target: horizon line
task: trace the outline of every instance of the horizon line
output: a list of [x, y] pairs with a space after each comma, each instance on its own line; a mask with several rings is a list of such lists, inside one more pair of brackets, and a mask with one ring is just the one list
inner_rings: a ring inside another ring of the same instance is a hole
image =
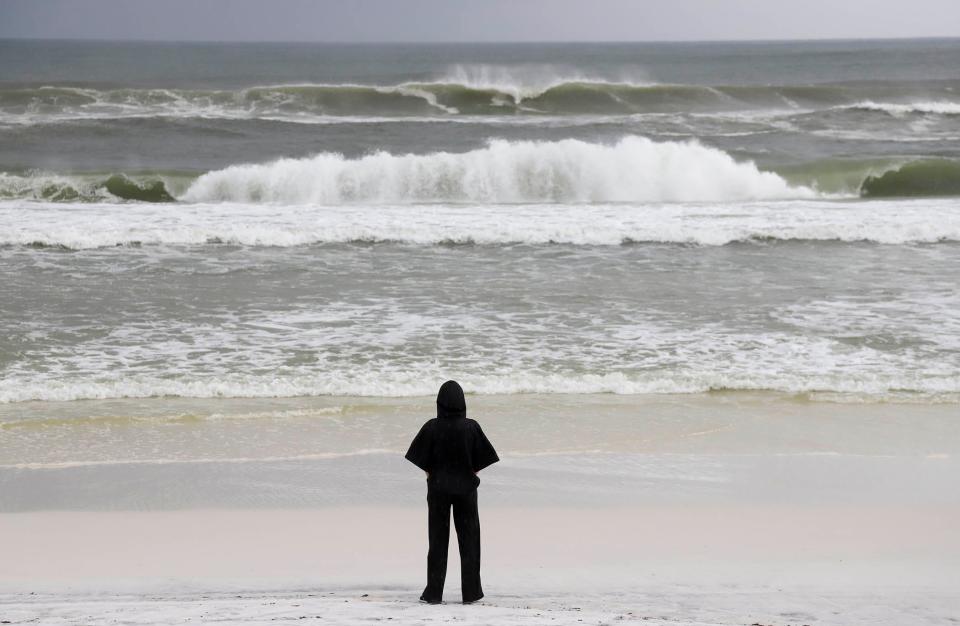
[[38, 37], [0, 36], [0, 41], [98, 43], [190, 44], [283, 44], [306, 45], [521, 45], [576, 44], [611, 45], [636, 44], [725, 44], [748, 43], [872, 42], [900, 41], [941, 41], [960, 40], [960, 35], [936, 35], [932, 36], [860, 37], [823, 37], [764, 39], [758, 38], [732, 39], [658, 39], [630, 40], [596, 40], [584, 39], [554, 40], [364, 40], [288, 40], [262, 39], [177, 39], [143, 38], [139, 39], [125, 38], [76, 37]]

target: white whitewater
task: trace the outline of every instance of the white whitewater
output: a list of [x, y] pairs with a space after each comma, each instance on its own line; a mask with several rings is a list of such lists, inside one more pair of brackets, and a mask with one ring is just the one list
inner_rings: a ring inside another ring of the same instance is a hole
[[0, 202], [0, 245], [38, 245], [76, 249], [111, 247], [119, 245], [200, 245], [223, 243], [251, 246], [289, 247], [328, 243], [365, 242], [396, 242], [420, 245], [467, 243], [486, 245], [550, 244], [618, 246], [627, 243], [671, 243], [713, 246], [753, 240], [864, 241], [888, 244], [934, 243], [960, 240], [960, 215], [952, 199], [922, 199], [907, 201], [863, 201], [849, 200], [760, 201], [748, 203], [623, 204], [413, 205], [363, 206], [274, 205], [229, 203], [171, 204], [129, 203], [119, 212], [117, 203]]

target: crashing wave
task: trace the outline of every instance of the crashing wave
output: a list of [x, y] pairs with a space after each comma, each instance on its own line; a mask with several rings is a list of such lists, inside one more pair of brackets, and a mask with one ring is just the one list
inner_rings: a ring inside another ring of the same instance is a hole
[[815, 197], [813, 189], [791, 186], [775, 173], [760, 171], [753, 162], [739, 162], [723, 151], [691, 142], [656, 142], [631, 135], [610, 146], [574, 140], [540, 142], [495, 140], [484, 148], [464, 153], [441, 152], [422, 155], [379, 153], [352, 160], [330, 152], [303, 159], [284, 159], [264, 164], [237, 165], [202, 175], [180, 197], [187, 202], [238, 202], [333, 205], [349, 203], [380, 204], [446, 202], [458, 203], [601, 202], [654, 202], [721, 201]]

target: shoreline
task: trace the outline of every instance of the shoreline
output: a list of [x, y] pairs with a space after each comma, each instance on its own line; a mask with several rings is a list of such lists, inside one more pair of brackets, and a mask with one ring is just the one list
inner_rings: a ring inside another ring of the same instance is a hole
[[[957, 503], [955, 474], [960, 463], [960, 428], [952, 405], [844, 404], [800, 401], [772, 393], [682, 396], [476, 396], [469, 399], [469, 415], [479, 420], [503, 461], [481, 475], [486, 504], [511, 507], [561, 507], [705, 505], [778, 505], [949, 506]], [[402, 507], [421, 498], [422, 480], [402, 455], [417, 429], [432, 415], [432, 398], [293, 398], [269, 400], [95, 401], [76, 406], [35, 406], [20, 413], [0, 410], [0, 513], [57, 510], [96, 511], [150, 511], [207, 509], [300, 509], [367, 506]]]

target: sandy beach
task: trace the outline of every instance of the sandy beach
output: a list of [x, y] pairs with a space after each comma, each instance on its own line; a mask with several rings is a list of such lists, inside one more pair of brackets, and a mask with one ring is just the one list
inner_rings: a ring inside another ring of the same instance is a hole
[[636, 621], [669, 624], [945, 624], [957, 617], [958, 507], [892, 508], [888, 507], [688, 506], [680, 507], [608, 507], [596, 509], [490, 507], [483, 511], [485, 599], [479, 606], [460, 607], [456, 558], [452, 559], [444, 607], [417, 604], [425, 552], [424, 511], [412, 508], [341, 508], [302, 511], [280, 510], [7, 514], [0, 517], [4, 557], [0, 570], [2, 620], [75, 624], [209, 622], [260, 623], [305, 618], [332, 623], [357, 624], [386, 619], [402, 624], [456, 622], [529, 624]]
[[[680, 397], [478, 397], [471, 400], [491, 437], [499, 440], [503, 461], [484, 473], [480, 490], [485, 591], [483, 605], [460, 607], [457, 553], [452, 549], [444, 607], [421, 606], [415, 601], [423, 585], [426, 545], [423, 475], [402, 459], [403, 439], [419, 421], [420, 400], [328, 398], [290, 400], [272, 417], [250, 401], [194, 403], [190, 419], [156, 417], [184, 409], [168, 399], [138, 403], [153, 419], [129, 419], [137, 410], [129, 403], [92, 404], [86, 408], [98, 425], [78, 425], [78, 417], [45, 428], [5, 421], [4, 436], [26, 448], [31, 439], [83, 441], [78, 432], [55, 434], [57, 428], [79, 428], [90, 435], [91, 446], [48, 449], [44, 464], [9, 463], [0, 468], [4, 510], [0, 517], [2, 620], [70, 624], [209, 622], [264, 623], [302, 618], [350, 625], [382, 620], [405, 624], [458, 621], [517, 624], [647, 622], [668, 624], [945, 624], [958, 617], [960, 492], [956, 490], [957, 429], [950, 406], [813, 402], [766, 394], [724, 394]], [[149, 441], [158, 423], [183, 456], [173, 461], [153, 448], [107, 462], [97, 461], [94, 440], [105, 435]], [[305, 434], [315, 447], [374, 446], [354, 454], [301, 455], [284, 441]], [[261, 458], [237, 456], [246, 429], [273, 433], [259, 447]], [[517, 413], [552, 419], [553, 430], [517, 420]], [[205, 442], [190, 458], [184, 441]], [[575, 416], [582, 411], [593, 416], [590, 428]], [[273, 444], [294, 454], [278, 459]]]

